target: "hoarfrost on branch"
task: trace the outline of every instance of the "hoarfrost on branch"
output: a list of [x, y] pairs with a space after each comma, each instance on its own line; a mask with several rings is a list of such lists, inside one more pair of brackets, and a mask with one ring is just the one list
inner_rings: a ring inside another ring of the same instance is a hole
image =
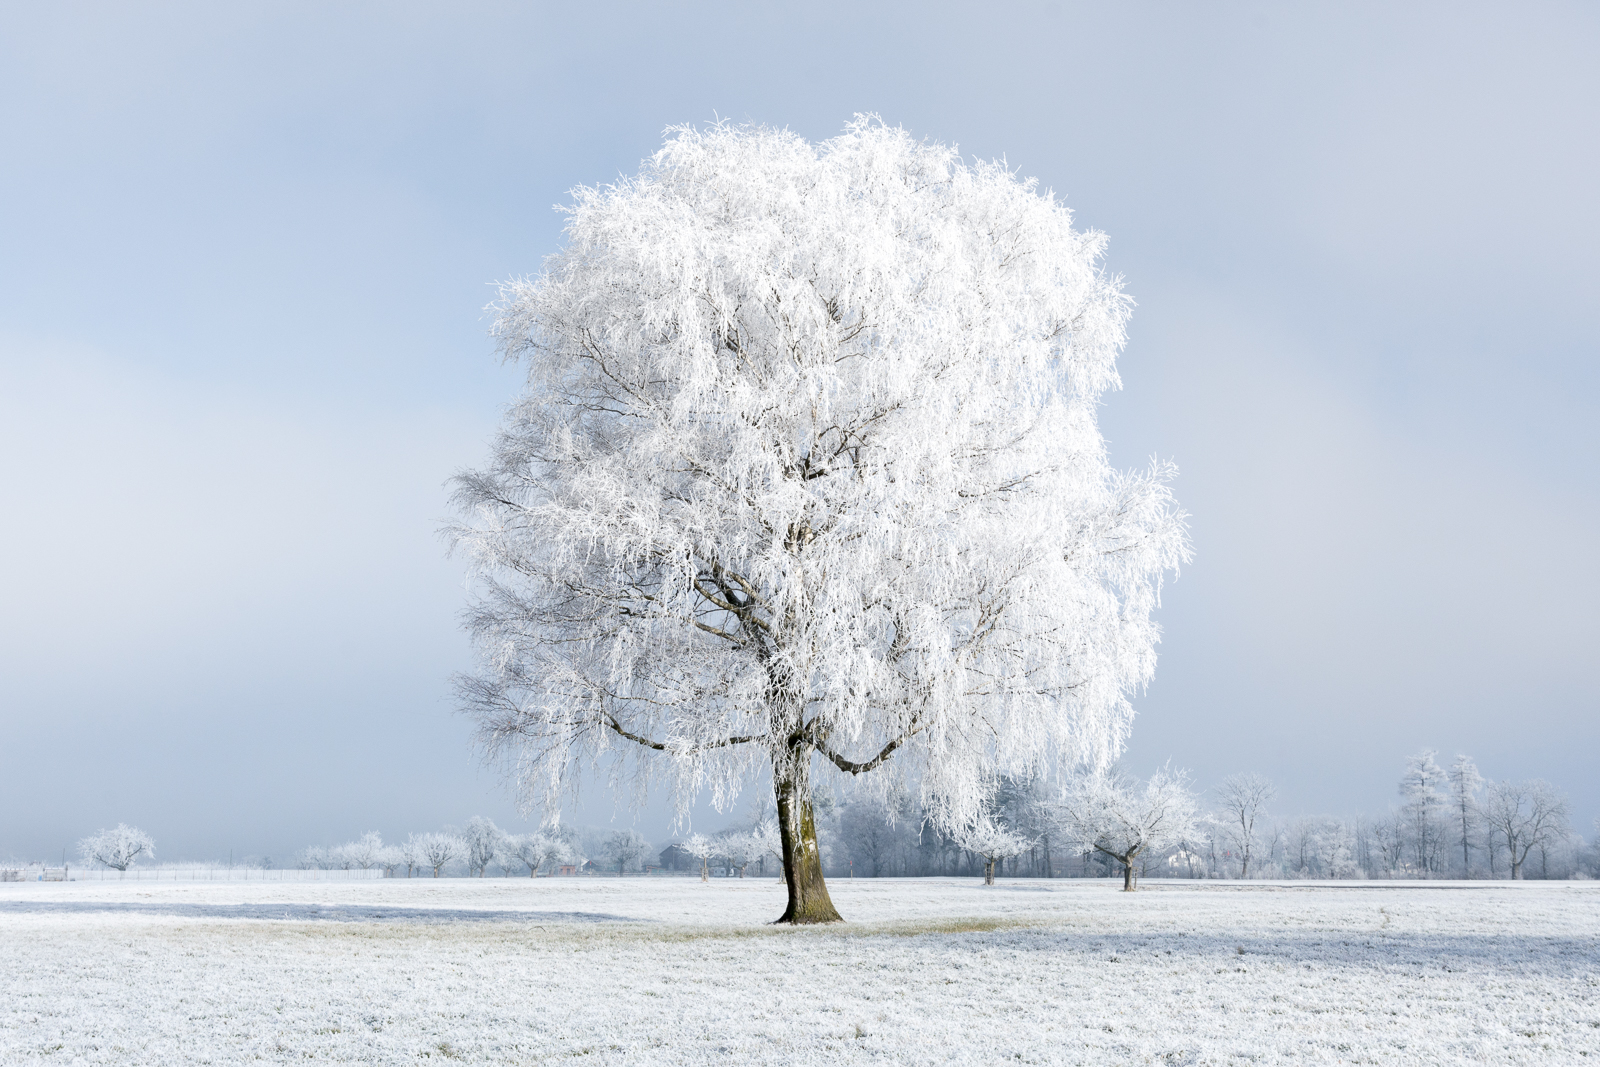
[[555, 805], [585, 765], [663, 779], [682, 811], [704, 790], [725, 806], [757, 770], [772, 772], [794, 921], [804, 921], [807, 892], [828, 915], [809, 812], [813, 759], [854, 777], [883, 767], [918, 786], [932, 817], [951, 828], [972, 822], [995, 774], [1032, 772], [1054, 761], [1101, 763], [1118, 752], [1133, 714], [1129, 698], [1152, 674], [1159, 629], [1151, 619], [1164, 573], [1189, 557], [1185, 520], [1168, 492], [1169, 464], [1131, 473], [1111, 469], [1095, 419], [1097, 400], [1113, 386], [1130, 303], [1102, 264], [1103, 235], [1073, 229], [1067, 208], [999, 163], [965, 164], [955, 150], [860, 117], [836, 138], [814, 145], [784, 130], [726, 125], [675, 131], [635, 178], [574, 192], [563, 248], [539, 276], [505, 285], [495, 327], [504, 355], [527, 366], [527, 387], [508, 415], [487, 467], [458, 476], [456, 541], [475, 561], [478, 588], [467, 622], [483, 664], [459, 688], [490, 752], [508, 758], [529, 803]]

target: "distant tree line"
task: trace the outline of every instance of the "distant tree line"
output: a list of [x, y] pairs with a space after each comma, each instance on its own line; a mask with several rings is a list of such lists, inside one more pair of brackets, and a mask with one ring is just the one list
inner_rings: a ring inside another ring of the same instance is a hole
[[[1195, 792], [1186, 773], [1165, 768], [1143, 781], [1121, 773], [1079, 774], [1063, 781], [1008, 776], [994, 781], [980, 817], [954, 833], [942, 831], [907, 788], [892, 788], [840, 798], [819, 791], [814, 810], [823, 869], [833, 877], [944, 876], [1043, 878], [1119, 878], [1132, 890], [1141, 877], [1310, 879], [1395, 878], [1551, 879], [1600, 877], [1600, 842], [1588, 846], [1573, 830], [1567, 798], [1545, 781], [1487, 781], [1465, 754], [1442, 766], [1433, 750], [1407, 757], [1392, 809], [1378, 816], [1281, 816], [1272, 810], [1275, 786], [1260, 774], [1233, 774], [1205, 795]], [[392, 877], [537, 876], [564, 872], [623, 875], [662, 871], [726, 877], [782, 875], [782, 841], [772, 802], [766, 799], [721, 831], [652, 844], [632, 828], [560, 827], [515, 835], [478, 816], [459, 827], [413, 834], [389, 844], [374, 830], [342, 844], [308, 847], [293, 860], [298, 868], [380, 870]], [[140, 829], [120, 824], [82, 838], [78, 851], [85, 864], [119, 870], [154, 857], [154, 840]], [[269, 858], [249, 865], [271, 867]]]
[[1564, 878], [1600, 876], [1600, 846], [1587, 846], [1572, 828], [1567, 798], [1545, 781], [1486, 781], [1469, 756], [1458, 756], [1445, 768], [1431, 749], [1409, 757], [1398, 783], [1398, 805], [1380, 816], [1278, 816], [1271, 808], [1277, 790], [1259, 774], [1232, 775], [1203, 797], [1191, 790], [1186, 775], [1165, 769], [1143, 783], [1121, 775], [1082, 775], [1061, 783], [1007, 777], [997, 782], [989, 808], [988, 830], [1010, 834], [1004, 854], [988, 853], [972, 839], [938, 833], [924, 818], [910, 792], [890, 793], [817, 806], [828, 872], [858, 876], [981, 875], [990, 865], [1008, 877], [1123, 877], [1130, 889], [1139, 877], [1319, 879], [1378, 878]]

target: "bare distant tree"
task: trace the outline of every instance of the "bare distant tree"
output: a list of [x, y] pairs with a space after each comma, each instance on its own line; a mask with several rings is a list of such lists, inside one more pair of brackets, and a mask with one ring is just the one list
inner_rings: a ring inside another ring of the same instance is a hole
[[1284, 825], [1274, 820], [1267, 825], [1264, 831], [1258, 834], [1256, 842], [1257, 848], [1251, 859], [1259, 877], [1275, 866], [1281, 868], [1286, 864], [1289, 847], [1288, 832]]
[[900, 803], [904, 798], [896, 794], [861, 791], [845, 806], [840, 821], [839, 830], [852, 859], [862, 861], [864, 874], [869, 863], [872, 877], [894, 872], [894, 861], [901, 853], [910, 829], [900, 810]]
[[1567, 800], [1545, 781], [1536, 779], [1524, 782], [1503, 781], [1491, 783], [1486, 791], [1485, 820], [1505, 843], [1509, 853], [1511, 879], [1521, 879], [1523, 865], [1532, 850], [1564, 838], [1569, 831]]
[[1388, 815], [1372, 821], [1370, 829], [1372, 842], [1378, 852], [1378, 858], [1384, 872], [1394, 875], [1402, 864], [1407, 838], [1400, 817], [1392, 813]]
[[1314, 818], [1302, 817], [1290, 823], [1285, 834], [1286, 865], [1293, 876], [1309, 877], [1313, 872], [1320, 822]]
[[1255, 773], [1234, 774], [1223, 780], [1217, 791], [1217, 804], [1219, 811], [1219, 825], [1226, 838], [1236, 847], [1241, 860], [1240, 878], [1247, 878], [1256, 837], [1256, 823], [1266, 814], [1266, 804], [1275, 797], [1275, 787], [1265, 777]]
[[92, 863], [98, 863], [110, 869], [126, 871], [140, 855], [154, 857], [153, 839], [141, 830], [119, 822], [114, 828], [101, 830], [79, 841], [79, 850], [83, 857]]
[[648, 842], [635, 830], [618, 830], [611, 834], [606, 843], [606, 856], [611, 862], [616, 864], [617, 872], [619, 876], [624, 874], [628, 866], [635, 864], [648, 848]]
[[1470, 756], [1458, 753], [1449, 770], [1448, 775], [1452, 823], [1459, 828], [1459, 843], [1462, 850], [1464, 875], [1470, 876], [1472, 868], [1470, 862], [1471, 837], [1479, 816], [1476, 796], [1485, 781]]
[[1124, 775], [1085, 775], [1073, 781], [1063, 793], [1062, 806], [1065, 832], [1080, 843], [1122, 864], [1124, 876], [1124, 891], [1135, 891], [1135, 862], [1144, 856], [1172, 847], [1193, 831], [1197, 807], [1185, 772], [1162, 768], [1143, 785]]

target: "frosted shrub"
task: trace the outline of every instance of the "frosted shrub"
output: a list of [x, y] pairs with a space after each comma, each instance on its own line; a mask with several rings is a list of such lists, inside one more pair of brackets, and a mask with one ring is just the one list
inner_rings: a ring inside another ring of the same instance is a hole
[[80, 853], [87, 862], [124, 872], [141, 856], [153, 859], [155, 852], [153, 838], [137, 828], [120, 823], [113, 828], [101, 830], [81, 840], [78, 845]]

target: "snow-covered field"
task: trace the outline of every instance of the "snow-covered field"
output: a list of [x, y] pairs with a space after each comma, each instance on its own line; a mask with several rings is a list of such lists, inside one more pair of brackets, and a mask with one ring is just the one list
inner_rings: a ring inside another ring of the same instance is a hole
[[818, 930], [765, 927], [782, 908], [782, 888], [765, 880], [547, 878], [336, 883], [25, 883], [0, 886], [0, 1063], [547, 1063], [1038, 1063], [1149, 1064], [1296, 1063], [1600, 1063], [1600, 884], [1379, 884], [1151, 883], [1129, 896], [1107, 883], [865, 880], [833, 882], [833, 897], [851, 923]]

